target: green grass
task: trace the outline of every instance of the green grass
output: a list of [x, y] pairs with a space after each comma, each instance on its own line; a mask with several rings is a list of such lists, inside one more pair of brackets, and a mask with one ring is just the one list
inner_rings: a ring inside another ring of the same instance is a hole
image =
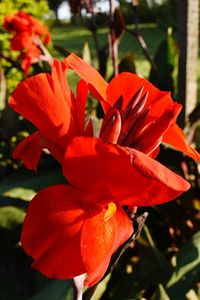
[[[98, 67], [97, 66], [97, 61], [94, 44], [93, 38], [91, 32], [85, 27], [81, 25], [76, 25], [67, 24], [60, 26], [52, 28], [52, 35], [53, 43], [62, 46], [68, 50], [69, 52], [73, 52], [81, 56], [84, 43], [87, 42], [89, 45], [94, 66]], [[119, 60], [125, 55], [130, 52], [134, 54], [136, 69], [137, 73], [143, 77], [148, 79], [150, 68], [150, 64], [144, 55], [142, 50], [138, 42], [135, 37], [130, 34], [131, 33], [126, 32], [122, 38], [119, 45]], [[164, 38], [165, 40], [166, 32], [164, 31], [155, 24], [141, 24], [140, 27], [141, 33], [146, 43], [149, 52], [152, 58], [153, 57], [159, 45]], [[99, 28], [98, 33], [99, 41], [101, 46], [105, 45], [108, 39], [108, 28]], [[78, 79], [77, 75], [69, 73], [71, 74], [67, 77], [74, 88]], [[112, 73], [112, 64], [110, 59], [108, 66], [108, 71], [107, 78], [109, 78]], [[198, 96], [200, 96], [200, 68], [198, 68]], [[135, 26], [128, 26], [128, 30], [133, 30]], [[61, 59], [62, 57], [57, 53], [54, 55]], [[200, 64], [200, 58], [198, 61], [198, 67]]]
[[[65, 47], [69, 52], [73, 52], [79, 55], [81, 55], [84, 42], [88, 42], [91, 52], [92, 58], [96, 64], [96, 57], [94, 43], [92, 35], [90, 31], [82, 26], [78, 25], [70, 25], [70, 24], [53, 28], [52, 33], [53, 42], [58, 45]], [[126, 54], [132, 52], [134, 53], [135, 60], [137, 72], [142, 76], [147, 77], [149, 73], [150, 67], [149, 63], [144, 56], [142, 50], [137, 41], [130, 33], [126, 32], [122, 38], [119, 47], [119, 60]], [[153, 56], [161, 40], [165, 38], [165, 33], [154, 24], [149, 24], [141, 26], [141, 32], [149, 50], [149, 53]], [[105, 45], [108, 39], [108, 28], [102, 28], [98, 30], [98, 35], [101, 46]], [[129, 26], [128, 29], [133, 29], [133, 26]]]

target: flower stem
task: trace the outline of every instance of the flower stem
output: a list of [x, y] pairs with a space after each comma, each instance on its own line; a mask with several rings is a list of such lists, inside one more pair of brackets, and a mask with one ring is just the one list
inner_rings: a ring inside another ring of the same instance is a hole
[[132, 1], [133, 12], [134, 16], [134, 23], [135, 27], [134, 31], [132, 31], [127, 28], [126, 27], [126, 31], [135, 36], [138, 42], [142, 49], [143, 53], [144, 54], [146, 58], [149, 62], [154, 70], [157, 70], [157, 67], [154, 61], [149, 52], [148, 48], [144, 39], [139, 28], [139, 22], [138, 9], [138, 5], [139, 5], [138, 1]]
[[84, 274], [77, 276], [73, 278], [74, 295], [74, 300], [82, 300], [83, 298], [83, 290], [84, 286], [85, 274]]
[[115, 0], [109, 0], [110, 6], [110, 36], [111, 52], [113, 64], [114, 74], [117, 75], [118, 73], [118, 42], [115, 37], [114, 20], [115, 4]]

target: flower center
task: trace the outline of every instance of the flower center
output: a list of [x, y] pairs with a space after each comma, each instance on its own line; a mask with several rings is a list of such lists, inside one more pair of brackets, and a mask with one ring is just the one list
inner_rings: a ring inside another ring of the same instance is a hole
[[114, 202], [110, 202], [107, 207], [107, 209], [105, 213], [104, 220], [107, 221], [112, 217], [113, 217], [117, 210], [117, 207], [115, 203]]

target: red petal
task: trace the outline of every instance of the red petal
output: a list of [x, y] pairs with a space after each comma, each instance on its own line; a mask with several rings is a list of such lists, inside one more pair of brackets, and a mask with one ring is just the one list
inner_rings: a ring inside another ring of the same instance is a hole
[[35, 268], [48, 277], [60, 279], [68, 279], [86, 272], [85, 268], [82, 261], [80, 245], [81, 233], [85, 215], [81, 199], [82, 197], [82, 193], [66, 185], [58, 185], [56, 186], [48, 187], [40, 192], [34, 197], [29, 206], [23, 227], [21, 238], [23, 249], [35, 259], [33, 266]]
[[31, 46], [33, 39], [32, 35], [30, 31], [24, 31], [19, 33], [18, 33], [14, 35], [14, 36], [11, 40], [11, 49], [14, 50], [18, 50], [20, 51], [24, 49], [28, 49]]
[[73, 70], [83, 79], [89, 84], [89, 88], [94, 97], [98, 99], [103, 102], [102, 103], [103, 107], [108, 107], [104, 101], [106, 101], [106, 93], [107, 85], [108, 85], [101, 75], [97, 72], [97, 70], [88, 64], [83, 60], [77, 56], [73, 53], [72, 52], [65, 60], [67, 67]]
[[[133, 206], [150, 206], [160, 204], [168, 201], [178, 197], [182, 193], [190, 188], [190, 184], [185, 180], [155, 160], [147, 156], [141, 152], [136, 150], [130, 149], [131, 153], [132, 167], [144, 178], [136, 183], [138, 188], [138, 193], [129, 199], [125, 199], [122, 203]], [[140, 187], [144, 189], [141, 193], [140, 191]]]
[[29, 23], [27, 19], [27, 15], [28, 16], [25, 12], [21, 11], [19, 11], [14, 14], [5, 16], [3, 26], [5, 29], [6, 30], [10, 32], [20, 32], [24, 31], [28, 29]]
[[173, 126], [164, 134], [163, 138], [163, 142], [164, 142], [174, 147], [178, 150], [184, 153], [195, 160], [197, 162], [199, 162], [200, 160], [200, 153], [199, 153], [193, 148], [189, 145], [187, 144], [185, 135], [181, 128], [179, 128], [177, 124], [173, 124]]
[[23, 161], [25, 167], [31, 170], [37, 171], [38, 163], [40, 159], [44, 145], [41, 139], [38, 131], [33, 134], [28, 136], [23, 141], [18, 144], [14, 151], [12, 155], [14, 159], [18, 159]]
[[146, 130], [144, 129], [141, 133], [137, 133], [133, 136], [131, 137], [133, 142], [132, 144], [134, 148], [138, 149], [144, 153], [148, 155], [157, 148], [162, 141], [163, 136], [166, 131], [175, 123], [177, 117], [182, 107], [181, 105], [176, 102], [174, 102], [168, 106], [161, 117], [160, 117], [151, 124]]
[[29, 26], [33, 27], [31, 28], [34, 33], [35, 34], [41, 37], [43, 37], [43, 41], [46, 45], [47, 44], [51, 41], [51, 37], [49, 32], [47, 28], [48, 27], [46, 27], [38, 20], [29, 15], [28, 14], [29, 21], [31, 24]]
[[116, 224], [116, 229], [115, 242], [113, 245], [113, 252], [115, 252], [124, 242], [128, 240], [128, 239], [132, 234], [134, 230], [133, 226], [130, 220], [127, 216], [123, 209], [122, 209], [119, 205], [116, 213], [114, 217], [114, 220]]
[[120, 134], [121, 128], [121, 118], [120, 113], [117, 109], [111, 108], [109, 109], [105, 115], [101, 126], [101, 130], [99, 135], [102, 140], [109, 143], [116, 144], [117, 144], [118, 139]]
[[173, 199], [177, 197], [184, 191], [190, 187], [189, 183], [156, 161], [136, 150], [127, 149], [116, 145], [104, 144], [101, 140], [94, 138], [78, 137], [73, 140], [66, 151], [63, 169], [65, 175], [69, 182], [75, 186], [84, 190], [98, 194], [98, 200], [107, 203], [108, 199], [114, 202], [111, 197], [117, 197], [121, 198], [132, 197], [131, 205], [138, 206], [152, 205], [162, 203]]
[[84, 133], [85, 136], [92, 137], [94, 134], [93, 123], [91, 118], [90, 118], [86, 126]]
[[45, 73], [34, 76], [25, 80], [19, 84], [13, 93], [10, 102], [11, 107], [17, 112], [21, 114], [35, 125], [45, 137], [57, 143], [62, 147], [65, 148], [68, 142], [76, 133], [75, 116], [71, 116], [71, 112], [73, 105], [70, 91], [64, 74], [65, 68], [64, 64], [55, 60], [53, 66], [52, 75], [46, 74]]
[[85, 124], [85, 108], [88, 95], [88, 89], [86, 84], [84, 80], [80, 80], [77, 86], [76, 101], [76, 109], [78, 125], [79, 130], [79, 134], [82, 135], [84, 134]]
[[127, 72], [123, 72], [113, 78], [109, 84], [107, 90], [107, 101], [112, 107], [117, 100], [118, 100], [120, 96], [123, 96], [123, 110], [131, 99], [133, 95], [137, 92], [143, 87], [144, 87], [143, 91], [143, 95], [149, 92], [146, 106], [148, 107], [150, 104], [155, 106], [152, 110], [153, 116], [156, 115], [157, 117], [161, 115], [166, 107], [172, 102], [172, 100], [169, 93], [160, 91], [149, 82], [135, 74], [132, 74]]
[[84, 223], [82, 232], [81, 241], [82, 248], [81, 249], [84, 264], [87, 270], [88, 276], [85, 280], [84, 284], [91, 286], [101, 280], [107, 269], [110, 261], [111, 256], [116, 249], [124, 242], [129, 238], [133, 231], [132, 225], [129, 219], [122, 209], [118, 207], [118, 209], [114, 216], [105, 222], [105, 211], [101, 211], [99, 214], [88, 216]]
[[45, 138], [40, 132], [40, 135], [44, 145], [44, 148], [47, 148], [54, 158], [62, 165], [64, 157], [64, 153], [65, 153], [64, 149], [63, 149], [57, 144], [49, 139]]

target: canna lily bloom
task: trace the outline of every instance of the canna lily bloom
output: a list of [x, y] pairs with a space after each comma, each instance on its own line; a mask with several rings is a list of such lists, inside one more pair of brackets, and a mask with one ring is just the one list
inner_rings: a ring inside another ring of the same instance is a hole
[[200, 161], [200, 154], [194, 149], [186, 143], [184, 134], [182, 130], [176, 123], [176, 119], [182, 107], [181, 105], [173, 101], [169, 92], [163, 92], [159, 90], [146, 80], [132, 73], [124, 72], [114, 77], [108, 84], [94, 68], [72, 53], [65, 60], [67, 67], [73, 70], [83, 79], [87, 82], [90, 91], [94, 97], [98, 99], [101, 103], [105, 113], [105, 118], [110, 120], [114, 117], [115, 121], [109, 122], [109, 125], [105, 125], [104, 131], [112, 131], [108, 126], [118, 127], [119, 132], [117, 143], [121, 145], [132, 147], [155, 157], [159, 150], [159, 144], [163, 142], [168, 144], [180, 151], [191, 157], [196, 161]]
[[68, 146], [63, 163], [63, 172], [71, 185], [57, 185], [49, 187], [39, 192], [30, 203], [22, 230], [21, 241], [24, 249], [34, 260], [32, 267], [35, 268], [48, 277], [60, 279], [68, 279], [82, 274], [87, 273], [84, 283], [85, 286], [92, 286], [102, 279], [109, 265], [112, 254], [132, 235], [134, 228], [124, 209], [125, 205], [134, 210], [134, 206], [146, 206], [159, 204], [173, 199], [189, 188], [189, 183], [153, 159], [137, 150], [106, 143], [99, 138], [89, 137], [75, 137]]
[[11, 44], [12, 50], [20, 50], [27, 49], [32, 43], [33, 37], [35, 36], [41, 38], [42, 38], [44, 44], [48, 44], [49, 43], [51, 39], [50, 34], [47, 28], [38, 20], [23, 11], [19, 11], [14, 14], [5, 16], [3, 24], [3, 26], [5, 30], [14, 34], [14, 36], [11, 40]]
[[21, 66], [26, 76], [28, 73], [28, 71], [31, 65], [32, 64], [36, 63], [42, 59], [43, 60], [45, 59], [41, 49], [38, 43], [40, 37], [44, 44], [48, 44], [51, 39], [50, 34], [47, 28], [39, 21], [23, 11], [19, 11], [12, 15], [5, 16], [3, 26], [7, 31], [12, 33], [15, 35], [11, 39], [11, 49], [15, 51], [20, 51], [21, 53], [17, 58], [23, 62]]
[[[85, 107], [89, 88], [92, 93], [100, 100], [105, 111], [105, 116], [98, 136], [105, 142], [136, 149], [150, 156], [155, 158], [159, 150], [159, 146], [162, 141], [167, 142], [192, 157], [196, 160], [200, 160], [200, 155], [191, 147], [185, 141], [184, 133], [176, 124], [176, 118], [180, 111], [181, 105], [172, 101], [168, 92], [162, 92], [157, 89], [147, 81], [131, 73], [122, 73], [117, 75], [108, 85], [98, 72], [73, 54], [68, 57], [64, 63], [54, 60], [51, 75], [43, 73], [27, 79], [20, 83], [12, 95], [10, 103], [14, 110], [22, 115], [35, 125], [38, 131], [18, 145], [13, 154], [14, 158], [23, 160], [26, 167], [30, 169], [37, 170], [38, 162], [43, 148], [47, 148], [56, 159], [62, 164], [64, 153], [70, 140], [77, 136], [93, 136], [93, 127], [91, 119], [85, 127]], [[79, 75], [81, 75], [94, 85], [90, 83], [86, 84], [84, 80], [79, 81], [75, 98], [67, 83], [65, 74], [67, 66], [77, 70], [80, 61]]]

